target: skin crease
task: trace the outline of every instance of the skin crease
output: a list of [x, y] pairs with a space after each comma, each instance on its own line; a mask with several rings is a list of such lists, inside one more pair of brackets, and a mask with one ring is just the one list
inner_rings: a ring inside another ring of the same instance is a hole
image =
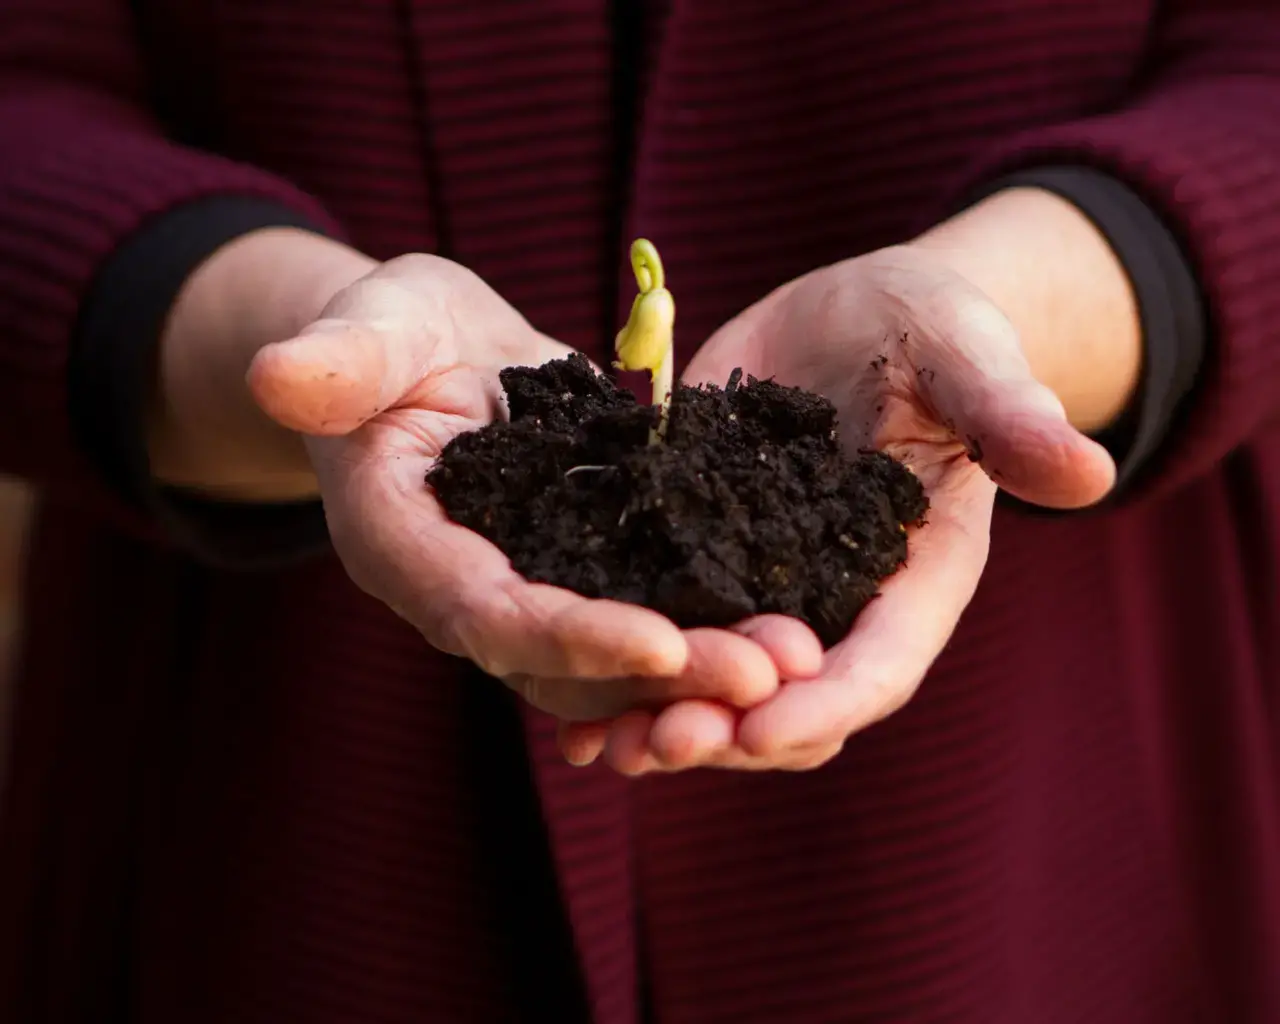
[[[380, 265], [335, 242], [286, 228], [255, 232], [217, 251], [184, 287], [164, 333], [149, 443], [157, 478], [228, 501], [323, 497], [336, 551], [356, 584], [389, 605], [439, 648], [472, 659], [535, 705], [561, 719], [564, 756], [581, 765], [600, 757], [626, 774], [694, 767], [801, 770], [826, 763], [850, 736], [909, 700], [970, 599], [985, 563], [995, 482], [1028, 501], [1075, 508], [1103, 498], [1115, 479], [1110, 457], [1081, 434], [1114, 420], [1135, 389], [1142, 355], [1135, 303], [1122, 268], [1098, 231], [1071, 204], [1036, 189], [1000, 193], [910, 243], [818, 270], [782, 287], [715, 333], [685, 372], [688, 380], [723, 380], [734, 366], [821, 392], [836, 402], [847, 444], [876, 443], [908, 461], [931, 493], [931, 521], [909, 538], [909, 562], [860, 617], [851, 636], [826, 654], [803, 624], [773, 616], [731, 630], [680, 630], [649, 610], [588, 599], [521, 580], [496, 548], [448, 521], [421, 482], [427, 465], [449, 438], [499, 414], [497, 369], [557, 357], [568, 350], [540, 334], [472, 273], [442, 259], [412, 255]], [[786, 340], [797, 335], [819, 340], [800, 354]]]

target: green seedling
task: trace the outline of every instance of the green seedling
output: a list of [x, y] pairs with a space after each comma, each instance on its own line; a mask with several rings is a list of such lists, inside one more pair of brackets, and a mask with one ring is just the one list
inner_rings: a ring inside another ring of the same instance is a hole
[[650, 444], [660, 443], [665, 435], [673, 380], [673, 329], [675, 313], [674, 299], [665, 286], [664, 270], [658, 252], [652, 243], [645, 239], [638, 239], [631, 245], [630, 258], [639, 293], [634, 300], [627, 322], [616, 335], [614, 368], [630, 371], [648, 370], [652, 383], [652, 403], [660, 409], [659, 424], [650, 434]]

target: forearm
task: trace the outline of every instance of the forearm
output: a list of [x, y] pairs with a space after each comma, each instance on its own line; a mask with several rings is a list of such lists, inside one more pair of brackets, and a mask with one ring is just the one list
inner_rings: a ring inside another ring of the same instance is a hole
[[1033, 374], [1059, 396], [1074, 427], [1090, 433], [1112, 424], [1130, 402], [1137, 388], [1142, 364], [1142, 337], [1134, 294], [1124, 268], [1101, 233], [1076, 206], [1044, 189], [1017, 188], [999, 192], [922, 235], [911, 244], [931, 251], [981, 289], [1002, 309], [1016, 327]]
[[245, 374], [256, 352], [264, 345], [288, 338], [317, 317], [333, 294], [373, 269], [375, 262], [342, 244], [290, 227], [253, 231], [220, 248], [191, 275], [175, 302], [161, 340], [153, 402], [149, 411], [148, 451], [156, 480], [225, 500], [252, 501], [293, 500], [315, 496], [318, 488], [299, 436], [273, 423], [254, 403], [245, 384]]

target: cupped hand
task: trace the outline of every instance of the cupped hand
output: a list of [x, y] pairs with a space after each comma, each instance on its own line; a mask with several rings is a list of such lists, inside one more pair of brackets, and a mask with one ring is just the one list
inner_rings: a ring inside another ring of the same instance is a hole
[[503, 415], [497, 371], [509, 365], [535, 365], [567, 355], [570, 349], [537, 331], [475, 274], [445, 259], [416, 254], [390, 261], [331, 298], [319, 319], [292, 338], [264, 347], [254, 359], [247, 379], [256, 402], [277, 422], [306, 436], [334, 546], [353, 581], [416, 627], [434, 647], [469, 659], [516, 690], [534, 705], [566, 721], [605, 718], [638, 707], [661, 707], [681, 698], [708, 699], [720, 706], [751, 706], [776, 691], [787, 651], [770, 647], [767, 627], [758, 639], [722, 630], [682, 630], [645, 608], [581, 596], [520, 578], [500, 551], [478, 535], [451, 522], [424, 482], [426, 471], [450, 439]]
[[903, 460], [923, 482], [931, 502], [926, 525], [909, 531], [907, 563], [858, 617], [849, 636], [824, 654], [796, 641], [797, 622], [785, 623], [791, 651], [807, 650], [782, 672], [785, 682], [776, 694], [746, 712], [706, 699], [681, 700], [659, 711], [636, 710], [615, 720], [575, 725], [561, 730], [561, 750], [576, 764], [593, 760], [602, 750], [611, 766], [628, 774], [698, 767], [813, 769], [836, 755], [851, 734], [893, 713], [913, 695], [973, 596], [987, 559], [994, 497], [998, 486], [1031, 503], [1058, 508], [1084, 507], [1101, 499], [1114, 483], [1115, 466], [1106, 451], [1071, 427], [1059, 399], [1033, 378], [1014, 328], [992, 301], [932, 253], [898, 246], [813, 272], [778, 289], [709, 338], [685, 372], [686, 381], [724, 383], [734, 368], [823, 394], [835, 404], [846, 449], [880, 448]]

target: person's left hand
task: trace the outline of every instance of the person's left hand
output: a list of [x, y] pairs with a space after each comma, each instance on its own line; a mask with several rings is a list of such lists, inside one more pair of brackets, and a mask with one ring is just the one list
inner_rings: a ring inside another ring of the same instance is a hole
[[573, 763], [587, 763], [603, 753], [610, 766], [626, 774], [704, 766], [758, 769], [808, 769], [832, 759], [850, 735], [898, 709], [913, 695], [973, 596], [986, 561], [996, 486], [1032, 503], [1059, 508], [1083, 507], [1102, 499], [1114, 481], [1115, 467], [1106, 451], [1071, 427], [1059, 399], [1033, 378], [1013, 326], [988, 298], [935, 255], [909, 247], [895, 247], [815, 271], [775, 291], [715, 333], [699, 351], [684, 375], [687, 382], [724, 384], [733, 369], [822, 393], [835, 404], [846, 449], [880, 448], [904, 461], [923, 482], [931, 502], [926, 525], [909, 533], [907, 565], [882, 585], [881, 594], [862, 611], [848, 637], [824, 654], [808, 629], [788, 620], [789, 678], [775, 695], [746, 712], [708, 701], [684, 700], [654, 711], [635, 710], [614, 721], [561, 726], [561, 750]]

